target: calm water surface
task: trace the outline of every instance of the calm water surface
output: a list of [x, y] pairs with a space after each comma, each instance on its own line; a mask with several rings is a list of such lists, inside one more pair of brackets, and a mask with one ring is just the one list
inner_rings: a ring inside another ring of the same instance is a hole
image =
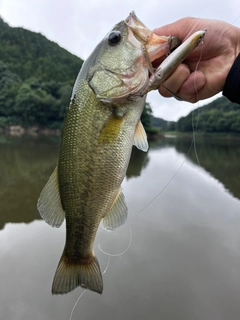
[[[132, 234], [132, 242], [128, 251], [122, 255], [110, 258], [109, 266], [104, 276], [104, 291], [102, 296], [88, 291], [83, 295], [74, 312], [72, 319], [111, 319], [118, 320], [122, 319], [200, 320], [240, 320], [240, 142], [204, 140], [197, 141], [198, 160], [193, 149], [189, 150], [191, 140], [164, 139], [152, 146], [147, 154], [134, 150], [126, 179], [123, 186], [129, 210], [128, 222], [122, 227], [111, 233], [100, 228], [96, 239], [95, 252], [99, 259], [102, 271], [107, 267], [108, 257], [98, 249], [98, 244], [105, 251], [116, 255], [124, 251], [128, 245]], [[54, 229], [41, 220], [36, 209], [38, 195], [52, 171], [57, 161], [59, 142], [58, 138], [10, 137], [0, 136], [0, 315], [0, 319], [23, 320], [68, 320], [74, 304], [83, 290], [79, 288], [69, 294], [62, 296], [51, 296], [51, 285], [54, 273], [64, 246], [65, 236], [65, 225], [58, 229]]]

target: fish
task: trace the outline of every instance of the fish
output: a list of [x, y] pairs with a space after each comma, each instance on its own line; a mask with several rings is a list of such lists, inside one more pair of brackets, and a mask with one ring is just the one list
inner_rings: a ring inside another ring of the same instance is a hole
[[175, 37], [158, 36], [144, 26], [133, 12], [129, 17], [115, 25], [97, 46], [81, 68], [74, 85], [69, 105], [64, 118], [62, 132], [58, 163], [48, 181], [40, 194], [37, 205], [38, 210], [42, 218], [53, 227], [60, 227], [66, 218], [66, 239], [64, 249], [55, 273], [52, 285], [52, 294], [65, 294], [79, 287], [101, 294], [103, 290], [103, 281], [100, 266], [93, 249], [97, 231], [101, 222], [106, 230], [112, 231], [124, 224], [127, 218], [128, 211], [121, 185], [126, 173], [133, 145], [145, 152], [148, 150], [147, 136], [140, 119], [145, 104], [146, 94], [142, 94], [149, 82], [150, 65], [156, 56], [166, 55], [180, 43]]

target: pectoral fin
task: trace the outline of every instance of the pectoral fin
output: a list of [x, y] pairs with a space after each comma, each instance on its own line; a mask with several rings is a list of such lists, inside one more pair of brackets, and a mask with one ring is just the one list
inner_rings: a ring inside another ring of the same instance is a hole
[[118, 193], [113, 204], [109, 211], [103, 219], [103, 228], [107, 230], [112, 231], [117, 228], [121, 226], [125, 222], [127, 218], [127, 214], [128, 210], [125, 201], [124, 195], [121, 188], [120, 188]]
[[148, 150], [148, 145], [147, 136], [144, 128], [140, 120], [139, 121], [137, 124], [135, 129], [134, 140], [133, 144], [139, 149], [145, 152]]
[[37, 207], [38, 210], [41, 216], [47, 223], [53, 227], [60, 227], [63, 222], [65, 215], [65, 213], [62, 207], [59, 190], [58, 177], [58, 171], [57, 167], [56, 167], [45, 186], [42, 191], [38, 200]]

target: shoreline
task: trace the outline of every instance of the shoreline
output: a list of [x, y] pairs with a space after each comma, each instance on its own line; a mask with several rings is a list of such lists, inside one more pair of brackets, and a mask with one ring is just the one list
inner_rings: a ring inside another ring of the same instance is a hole
[[[44, 127], [34, 126], [26, 128], [19, 125], [14, 125], [12, 126], [4, 127], [0, 127], [0, 134], [6, 134], [12, 136], [21, 136], [25, 135], [34, 136], [60, 136], [62, 129], [53, 129]], [[193, 133], [187, 132], [176, 132], [172, 131], [170, 132], [166, 132], [148, 133], [147, 131], [147, 136], [149, 141], [156, 141], [164, 138], [171, 139], [181, 139], [188, 138], [188, 139], [193, 137]], [[240, 135], [236, 135], [229, 133], [214, 133], [214, 134], [199, 132], [194, 132], [195, 138], [211, 139], [234, 140], [240, 140]]]
[[[203, 138], [204, 139], [213, 139], [232, 140], [240, 140], [240, 135], [236, 135], [227, 133], [217, 133], [213, 134], [200, 132], [194, 132], [194, 136], [199, 139]], [[164, 138], [172, 139], [185, 138], [193, 138], [193, 131], [192, 133], [188, 132], [184, 133], [185, 132], [164, 132], [163, 134]]]
[[13, 125], [15, 126], [1, 127], [0, 128], [0, 133], [12, 135], [10, 136], [21, 136], [26, 134], [29, 135], [33, 136], [42, 135], [49, 136], [53, 135], [56, 136], [60, 136], [61, 134], [61, 130], [59, 129], [42, 128], [37, 126], [36, 126], [25, 128], [19, 125]]

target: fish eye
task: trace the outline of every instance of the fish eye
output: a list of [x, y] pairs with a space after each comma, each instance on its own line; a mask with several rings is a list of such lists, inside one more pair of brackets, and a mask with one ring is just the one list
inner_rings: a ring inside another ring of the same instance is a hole
[[119, 31], [113, 31], [109, 34], [108, 39], [108, 41], [109, 45], [114, 46], [118, 44], [120, 42], [121, 38], [121, 32]]

